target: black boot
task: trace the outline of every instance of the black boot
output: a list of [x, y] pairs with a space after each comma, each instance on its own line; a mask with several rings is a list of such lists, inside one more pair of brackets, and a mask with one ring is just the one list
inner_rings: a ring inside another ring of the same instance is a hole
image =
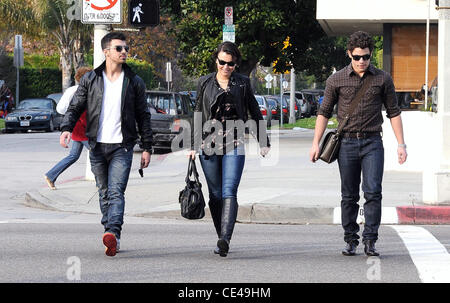
[[[221, 230], [222, 207], [222, 200], [212, 199], [210, 199], [209, 203], [208, 203], [211, 215], [216, 231], [218, 238], [220, 238]], [[219, 249], [217, 246], [214, 250], [214, 254], [219, 254]]]
[[375, 247], [375, 240], [368, 240], [364, 241], [364, 251], [367, 256], [379, 256], [379, 254]]
[[343, 251], [342, 249], [342, 254], [346, 256], [354, 256], [356, 253], [356, 249], [359, 243], [358, 241], [349, 241], [351, 242], [347, 242], [346, 246]]
[[234, 196], [229, 198], [224, 198], [223, 201], [221, 223], [221, 231], [220, 238], [217, 243], [219, 250], [219, 255], [223, 257], [227, 256], [229, 249], [229, 245], [232, 235], [237, 216], [238, 209], [238, 205], [237, 200]]
[[220, 238], [221, 230], [222, 207], [222, 200], [210, 199], [209, 203], [208, 203], [211, 215], [218, 238]]

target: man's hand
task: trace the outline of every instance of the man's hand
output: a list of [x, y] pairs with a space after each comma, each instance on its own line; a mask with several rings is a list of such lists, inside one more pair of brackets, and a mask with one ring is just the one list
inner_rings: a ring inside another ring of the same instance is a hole
[[143, 151], [142, 153], [141, 160], [141, 168], [147, 168], [149, 165], [151, 158], [151, 153], [147, 151]]
[[68, 146], [71, 140], [71, 133], [67, 131], [64, 131], [60, 136], [60, 145], [65, 148], [68, 148]]
[[319, 144], [315, 143], [313, 143], [311, 148], [310, 151], [310, 161], [315, 162], [319, 159], [319, 153], [320, 151]]
[[406, 147], [400, 146], [399, 146], [397, 150], [398, 156], [398, 160], [399, 164], [403, 164], [406, 161], [407, 157]]
[[262, 157], [264, 157], [269, 153], [270, 149], [270, 147], [263, 147], [260, 149], [260, 153]]

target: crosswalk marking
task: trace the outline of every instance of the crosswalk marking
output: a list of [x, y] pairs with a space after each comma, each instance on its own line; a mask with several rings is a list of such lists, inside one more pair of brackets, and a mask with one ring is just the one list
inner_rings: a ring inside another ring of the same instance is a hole
[[409, 252], [412, 260], [418, 270], [420, 281], [427, 283], [439, 283], [450, 282], [450, 255], [442, 244], [428, 231], [422, 227], [403, 225], [392, 225], [391, 227], [396, 230]]

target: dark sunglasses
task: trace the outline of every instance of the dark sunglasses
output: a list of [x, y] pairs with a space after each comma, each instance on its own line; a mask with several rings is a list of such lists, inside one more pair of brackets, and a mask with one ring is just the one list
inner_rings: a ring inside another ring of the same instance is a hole
[[353, 60], [357, 61], [361, 61], [360, 60], [362, 57], [364, 61], [366, 61], [370, 59], [371, 55], [369, 54], [361, 55], [363, 56], [357, 55], [353, 55], [352, 53], [352, 56]]
[[120, 51], [121, 53], [124, 48], [127, 53], [129, 52], [129, 46], [116, 46], [114, 47], [116, 51], [120, 53]]
[[232, 61], [229, 62], [218, 59], [218, 61], [220, 65], [224, 65], [226, 64], [230, 67], [236, 66], [235, 65], [236, 63]]

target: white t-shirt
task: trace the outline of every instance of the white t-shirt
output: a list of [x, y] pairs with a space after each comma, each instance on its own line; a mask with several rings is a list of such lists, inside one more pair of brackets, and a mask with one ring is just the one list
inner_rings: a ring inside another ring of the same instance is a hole
[[112, 83], [103, 71], [104, 86], [104, 90], [98, 131], [97, 136], [97, 142], [106, 143], [122, 143], [123, 139], [121, 129], [121, 101], [124, 73], [123, 70], [119, 77]]

